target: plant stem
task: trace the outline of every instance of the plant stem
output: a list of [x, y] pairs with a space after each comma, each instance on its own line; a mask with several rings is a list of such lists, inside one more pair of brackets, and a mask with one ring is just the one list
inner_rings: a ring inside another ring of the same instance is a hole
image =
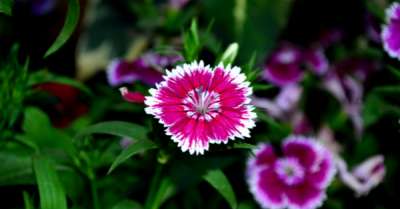
[[147, 196], [145, 204], [145, 208], [148, 209], [150, 209], [153, 201], [154, 203], [154, 198], [157, 184], [159, 180], [161, 173], [163, 165], [159, 163], [158, 162], [155, 173], [151, 182], [150, 189]]
[[95, 178], [90, 178], [90, 183], [92, 195], [93, 201], [94, 209], [100, 209], [99, 197], [98, 196], [97, 186]]
[[160, 186], [155, 197], [154, 201], [152, 201], [152, 205], [151, 209], [156, 209], [160, 207], [163, 195], [167, 187], [170, 183], [170, 179], [169, 178], [165, 178], [161, 180]]

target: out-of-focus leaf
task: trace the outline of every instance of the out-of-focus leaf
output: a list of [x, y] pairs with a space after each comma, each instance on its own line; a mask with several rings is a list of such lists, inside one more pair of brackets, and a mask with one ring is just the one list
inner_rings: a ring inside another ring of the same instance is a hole
[[77, 134], [74, 138], [75, 139], [83, 135], [92, 134], [107, 134], [114, 135], [122, 137], [128, 137], [137, 140], [148, 140], [147, 136], [148, 130], [144, 127], [136, 124], [120, 121], [110, 121], [106, 122], [103, 122], [93, 125], [89, 127]]
[[72, 34], [77, 24], [79, 17], [79, 11], [80, 9], [78, 0], [69, 0], [68, 10], [65, 22], [63, 27], [59, 35], [55, 41], [52, 45], [46, 52], [43, 58], [45, 58], [52, 54], [61, 48], [67, 41]]
[[187, 156], [179, 158], [181, 162], [182, 162], [192, 170], [200, 176], [215, 188], [226, 200], [232, 208], [236, 208], [237, 204], [236, 197], [231, 185], [226, 177], [222, 171], [216, 166], [210, 162], [207, 158], [198, 156]]
[[149, 149], [156, 148], [157, 146], [155, 143], [149, 140], [139, 140], [132, 144], [124, 150], [122, 152], [115, 161], [114, 161], [107, 174], [109, 174], [121, 163], [130, 157], [136, 154], [141, 151], [143, 151]]
[[382, 97], [375, 93], [371, 93], [366, 97], [365, 102], [364, 110], [363, 114], [364, 126], [367, 127], [375, 123], [384, 115], [390, 113], [392, 113], [398, 116], [400, 116], [400, 107], [392, 105], [384, 101]]
[[399, 94], [400, 92], [400, 86], [378, 86], [373, 89], [374, 92], [379, 93], [388, 93]]
[[72, 144], [71, 138], [64, 133], [54, 128], [51, 124], [49, 119], [47, 115], [39, 109], [35, 107], [26, 107], [24, 111], [24, 120], [22, 125], [22, 129], [25, 134], [25, 140], [32, 140], [40, 147], [49, 147], [61, 149], [66, 151], [73, 157], [76, 152], [76, 148]]
[[[179, 192], [191, 186], [198, 184], [201, 180], [200, 176], [196, 175], [196, 173], [182, 163], [178, 161], [174, 161], [171, 165], [166, 175], [162, 179], [160, 185], [161, 185], [155, 199], [156, 204], [152, 204], [159, 207], [165, 202]], [[209, 157], [207, 159], [209, 164], [222, 169], [230, 165], [235, 162], [235, 158], [231, 157]]]
[[231, 148], [239, 149], [237, 148], [244, 149], [260, 149], [260, 148], [254, 145], [246, 143], [236, 140], [233, 144], [228, 146], [228, 148], [233, 149]]
[[257, 52], [254, 52], [251, 58], [250, 57], [250, 61], [243, 67], [241, 68], [245, 71], [243, 71], [247, 77], [248, 76], [249, 76], [251, 71], [253, 70], [254, 63], [257, 56]]
[[[237, 57], [236, 63], [243, 64], [247, 63], [250, 59], [254, 51], [256, 51], [258, 55], [256, 62], [258, 64], [269, 54], [277, 42], [276, 41], [284, 28], [285, 28], [289, 18], [291, 7], [293, 1], [204, 1], [204, 13], [209, 20], [215, 17], [215, 23], [213, 30], [220, 40], [224, 40], [224, 44], [236, 42], [240, 45], [240, 50]], [[238, 18], [237, 14], [238, 9], [244, 8], [242, 4], [245, 4], [245, 11], [238, 12], [243, 15]], [[237, 33], [237, 29], [238, 25], [243, 34], [241, 35]], [[225, 12], [220, 12], [223, 7]], [[231, 23], [234, 19], [235, 23]]]
[[39, 192], [41, 209], [67, 209], [67, 202], [64, 190], [60, 182], [56, 172], [53, 166], [45, 157], [41, 156], [36, 156], [32, 158], [33, 162], [33, 166], [35, 173], [39, 189]]
[[253, 92], [260, 91], [262, 91], [270, 89], [274, 87], [273, 85], [267, 84], [257, 84], [250, 86], [253, 88]]
[[35, 155], [35, 151], [31, 149], [14, 142], [8, 142], [5, 146], [0, 153], [0, 167], [3, 169], [0, 169], [0, 186], [7, 185], [26, 184], [24, 185], [31, 184], [35, 184], [36, 182], [33, 174], [31, 156]]
[[0, 13], [3, 13], [9, 16], [12, 16], [12, 10], [14, 6], [14, 0], [1, 0], [0, 3]]
[[120, 202], [113, 207], [111, 208], [114, 209], [143, 209], [143, 208], [139, 203], [132, 200], [124, 200]]
[[183, 35], [184, 46], [183, 51], [183, 55], [186, 61], [187, 62], [191, 62], [197, 60], [198, 60], [198, 55], [201, 47], [200, 44], [198, 32], [197, 20], [193, 19], [190, 27]]
[[273, 128], [277, 128], [283, 130], [283, 127], [273, 119], [264, 113], [259, 111], [255, 110], [256, 115], [257, 113], [257, 118], [265, 122], [269, 125], [275, 127]]
[[239, 45], [237, 43], [233, 43], [229, 45], [223, 54], [220, 60], [222, 63], [223, 61], [224, 66], [228, 66], [226, 65], [230, 64], [232, 65], [237, 55], [239, 49]]
[[387, 67], [389, 70], [391, 72], [400, 79], [400, 70], [397, 69], [392, 66], [388, 65], [387, 66]]
[[385, 22], [386, 20], [385, 15], [386, 17], [384, 8], [381, 8], [372, 1], [367, 1], [369, 0], [365, 1], [364, 2], [366, 7], [369, 12], [371, 13], [382, 22]]
[[24, 201], [25, 209], [34, 209], [34, 205], [33, 202], [30, 197], [28, 193], [28, 191], [27, 193], [24, 189], [23, 192], [22, 191]]

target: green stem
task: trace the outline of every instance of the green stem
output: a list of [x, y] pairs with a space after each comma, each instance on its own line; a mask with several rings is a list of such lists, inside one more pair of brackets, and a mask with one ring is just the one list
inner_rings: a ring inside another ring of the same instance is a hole
[[155, 173], [151, 182], [150, 189], [147, 196], [145, 204], [145, 208], [147, 209], [151, 209], [150, 208], [154, 199], [155, 193], [157, 184], [161, 175], [161, 173], [163, 165], [159, 163], [158, 162]]
[[166, 178], [162, 179], [161, 183], [156, 195], [154, 201], [151, 202], [153, 203], [151, 209], [156, 209], [160, 207], [163, 195], [164, 194], [166, 189], [170, 183], [170, 182], [169, 178]]
[[95, 178], [90, 178], [90, 183], [92, 195], [93, 201], [94, 209], [100, 209], [99, 197], [98, 196], [97, 186]]

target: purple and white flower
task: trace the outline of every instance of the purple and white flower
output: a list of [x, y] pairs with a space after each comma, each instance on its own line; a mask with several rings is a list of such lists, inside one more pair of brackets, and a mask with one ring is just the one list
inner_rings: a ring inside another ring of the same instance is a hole
[[384, 50], [388, 53], [390, 57], [399, 59], [400, 61], [400, 5], [398, 2], [394, 2], [390, 7], [391, 8], [386, 9], [386, 14], [387, 24], [389, 25], [384, 25], [382, 29], [381, 37], [383, 42], [384, 48]]
[[284, 43], [279, 46], [278, 47], [264, 67], [266, 70], [262, 75], [265, 79], [274, 84], [278, 86], [284, 86], [297, 83], [301, 81], [305, 77], [305, 72], [302, 68], [302, 66], [306, 66], [314, 73], [318, 75], [325, 73], [328, 67], [328, 63], [321, 49], [317, 49], [307, 50], [297, 47], [288, 43]]
[[323, 201], [326, 197], [325, 190], [330, 184], [336, 172], [332, 155], [327, 149], [315, 141], [314, 139], [296, 136], [290, 136], [283, 142], [282, 149], [283, 157], [277, 157], [272, 146], [268, 144], [262, 144], [258, 146], [262, 149], [255, 150], [256, 158], [250, 158], [247, 165], [246, 176], [252, 193], [258, 203], [264, 208], [312, 209], [321, 206]]
[[194, 62], [189, 65], [185, 64], [171, 71], [166, 71], [165, 81], [155, 85], [157, 89], [150, 89], [149, 91], [152, 96], [147, 96], [144, 102], [147, 106], [146, 113], [154, 115], [164, 126], [168, 127], [166, 131], [167, 135], [171, 135], [173, 141], [178, 143], [183, 152], [189, 150], [190, 154], [203, 154], [205, 150], [209, 150], [209, 143], [227, 143], [229, 139], [249, 137], [250, 129], [256, 126], [252, 118], [256, 118], [256, 114], [251, 111], [255, 108], [249, 104], [251, 100], [246, 97], [253, 93], [249, 82], [245, 82], [246, 78], [244, 74], [240, 74], [240, 68], [236, 67], [231, 68], [229, 64], [225, 69], [221, 63], [212, 70], [209, 66], [205, 66], [201, 60], [200, 63]]
[[383, 163], [385, 158], [381, 155], [376, 155], [369, 158], [360, 164], [353, 168], [350, 173], [347, 168], [347, 164], [342, 158], [338, 157], [336, 159], [337, 169], [338, 167], [339, 178], [343, 183], [350, 188], [356, 192], [356, 196], [368, 195], [369, 191], [378, 185], [382, 182], [386, 174], [386, 168]]
[[183, 61], [183, 57], [176, 55], [163, 55], [147, 52], [135, 61], [131, 62], [126, 61], [119, 59], [114, 60], [109, 66], [107, 71], [107, 75], [108, 81], [111, 86], [117, 86], [124, 83], [131, 83], [137, 81], [141, 81], [149, 85], [153, 86], [157, 83], [163, 81], [163, 70], [167, 67], [172, 65], [178, 61]]

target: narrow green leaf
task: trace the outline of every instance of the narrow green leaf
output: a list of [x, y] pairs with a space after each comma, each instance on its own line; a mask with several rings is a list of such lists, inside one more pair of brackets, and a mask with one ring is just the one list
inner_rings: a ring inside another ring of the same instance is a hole
[[252, 56], [250, 60], [246, 66], [245, 66], [244, 71], [245, 75], [248, 76], [249, 76], [250, 72], [251, 72], [254, 65], [254, 63], [256, 59], [257, 55], [257, 51], [254, 51]]
[[34, 207], [33, 202], [32, 202], [30, 197], [28, 193], [28, 191], [27, 193], [24, 189], [23, 192], [22, 191], [25, 207], [25, 209], [34, 209]]
[[388, 65], [387, 66], [387, 67], [389, 70], [391, 72], [400, 79], [400, 70], [397, 69], [392, 66]]
[[148, 131], [145, 127], [135, 124], [127, 122], [119, 121], [110, 121], [106, 122], [103, 122], [90, 126], [75, 136], [74, 139], [78, 138], [80, 136], [88, 134], [107, 134], [114, 135], [122, 137], [128, 137], [137, 140], [146, 140], [148, 139], [146, 135], [147, 135]]
[[279, 129], [282, 130], [283, 128], [282, 126], [270, 117], [264, 113], [259, 111], [255, 110], [256, 115], [257, 113], [257, 118], [267, 123], [267, 124]]
[[164, 54], [168, 55], [172, 54], [173, 55], [177, 55], [182, 56], [182, 53], [177, 51], [167, 50], [154, 50], [155, 53], [160, 54]]
[[139, 203], [132, 200], [124, 200], [120, 202], [113, 207], [111, 208], [114, 209], [143, 209], [143, 208]]
[[198, 31], [197, 20], [194, 18], [192, 21], [190, 28], [190, 32], [192, 37], [193, 37], [193, 41], [194, 41], [196, 45], [199, 45], [199, 40]]
[[257, 84], [250, 86], [253, 88], [253, 92], [260, 91], [262, 91], [270, 89], [274, 87], [273, 85], [267, 84]]
[[260, 148], [254, 145], [246, 143], [239, 141], [234, 141], [233, 145], [228, 146], [228, 148], [234, 148], [249, 149], [260, 149]]
[[41, 156], [36, 156], [32, 158], [33, 162], [33, 165], [39, 189], [39, 192], [41, 209], [67, 209], [67, 202], [64, 190], [60, 182], [56, 172], [53, 166], [45, 157]]
[[223, 62], [224, 66], [227, 66], [229, 64], [233, 64], [234, 61], [236, 57], [238, 52], [239, 46], [237, 43], [233, 43], [229, 45], [223, 54], [220, 61]]
[[157, 146], [155, 143], [149, 140], [139, 140], [132, 144], [124, 150], [122, 152], [113, 163], [108, 172], [107, 175], [111, 173], [118, 165], [130, 157], [136, 154], [141, 151], [143, 151], [149, 149], [156, 148]]
[[14, 0], [0, 0], [0, 13], [3, 13], [9, 16], [12, 16], [12, 9], [14, 6]]
[[52, 54], [61, 48], [67, 41], [72, 34], [77, 24], [79, 17], [79, 10], [80, 12], [79, 4], [78, 0], [69, 0], [68, 10], [65, 22], [63, 27], [60, 33], [55, 41], [52, 46], [48, 49], [43, 58], [45, 58]]
[[231, 185], [226, 177], [222, 171], [205, 157], [193, 156], [187, 156], [179, 158], [181, 162], [182, 162], [205, 180], [219, 192], [226, 200], [232, 208], [237, 208], [237, 203], [235, 195]]

